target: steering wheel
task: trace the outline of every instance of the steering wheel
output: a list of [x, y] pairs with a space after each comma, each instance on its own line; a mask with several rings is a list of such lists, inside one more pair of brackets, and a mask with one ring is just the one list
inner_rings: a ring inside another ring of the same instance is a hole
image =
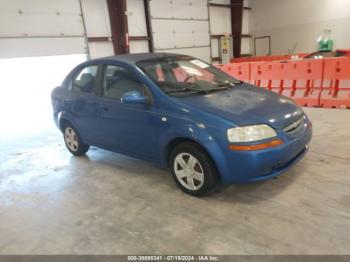
[[189, 75], [184, 81], [185, 82], [189, 82], [187, 81], [193, 78], [198, 81], [198, 78], [194, 75]]

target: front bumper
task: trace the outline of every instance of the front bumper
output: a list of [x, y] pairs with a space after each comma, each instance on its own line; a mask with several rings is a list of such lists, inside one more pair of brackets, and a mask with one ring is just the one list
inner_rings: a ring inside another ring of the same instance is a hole
[[280, 146], [263, 150], [251, 151], [234, 151], [227, 148], [224, 149], [225, 160], [227, 168], [222, 172], [221, 170], [221, 179], [224, 184], [241, 183], [249, 183], [263, 180], [278, 176], [284, 173], [296, 164], [300, 160], [304, 157], [308, 150], [308, 146], [312, 136], [312, 129], [310, 121], [306, 120], [305, 125], [299, 130], [291, 134], [287, 134], [280, 130], [277, 135], [284, 141], [284, 144]]

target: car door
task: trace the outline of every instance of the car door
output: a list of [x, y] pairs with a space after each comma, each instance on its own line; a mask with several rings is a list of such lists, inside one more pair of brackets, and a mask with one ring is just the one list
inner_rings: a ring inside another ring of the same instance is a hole
[[65, 105], [68, 109], [68, 111], [74, 121], [73, 125], [75, 126], [80, 136], [81, 136], [85, 143], [94, 144], [98, 143], [100, 137], [102, 136], [99, 126], [98, 128], [100, 111], [96, 99], [98, 95], [99, 85], [100, 65], [88, 65], [79, 70], [72, 79], [70, 89], [70, 96], [64, 100]]
[[121, 102], [121, 97], [126, 93], [132, 91], [138, 91], [148, 97], [148, 102], [152, 99], [147, 87], [141, 82], [135, 74], [122, 65], [105, 65], [102, 71], [102, 85], [101, 95], [98, 99], [101, 113], [100, 123], [100, 127], [103, 133], [102, 143], [108, 148], [114, 151], [121, 152], [130, 155], [152, 160], [156, 158], [158, 151], [156, 135], [157, 131], [156, 122], [158, 120], [156, 112], [151, 103], [146, 104], [125, 104]]

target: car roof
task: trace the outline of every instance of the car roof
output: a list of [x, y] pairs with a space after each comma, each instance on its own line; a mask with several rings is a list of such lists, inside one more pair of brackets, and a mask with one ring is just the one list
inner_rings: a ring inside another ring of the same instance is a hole
[[[96, 59], [97, 60], [112, 60], [128, 62], [135, 63], [139, 62], [143, 60], [147, 60], [160, 58], [167, 57], [171, 57], [186, 56], [186, 55], [171, 53], [135, 53], [133, 54], [127, 54], [112, 56]], [[94, 60], [89, 60], [92, 61]]]

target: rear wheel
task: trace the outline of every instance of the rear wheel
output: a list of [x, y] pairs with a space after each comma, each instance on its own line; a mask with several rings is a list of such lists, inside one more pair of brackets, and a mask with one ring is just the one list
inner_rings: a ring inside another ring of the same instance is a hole
[[66, 124], [64, 127], [63, 132], [65, 144], [67, 148], [72, 154], [77, 156], [84, 155], [89, 149], [89, 145], [84, 144], [76, 131], [70, 124]]
[[212, 191], [216, 184], [218, 175], [217, 174], [216, 168], [213, 162], [209, 156], [199, 145], [194, 143], [187, 142], [177, 146], [171, 153], [169, 157], [170, 167], [173, 177], [178, 186], [185, 192], [191, 195], [196, 196], [202, 196], [207, 194]]

